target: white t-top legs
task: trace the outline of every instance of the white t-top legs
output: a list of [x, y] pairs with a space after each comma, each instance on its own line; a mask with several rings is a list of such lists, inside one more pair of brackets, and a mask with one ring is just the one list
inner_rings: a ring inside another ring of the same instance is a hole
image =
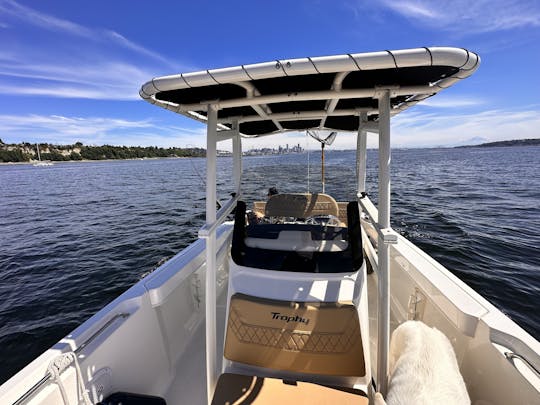
[[378, 209], [378, 223], [379, 227], [378, 246], [378, 265], [379, 269], [378, 280], [378, 317], [377, 388], [385, 396], [387, 391], [388, 363], [390, 312], [390, 305], [389, 294], [390, 290], [389, 263], [389, 245], [384, 241], [383, 230], [390, 229], [390, 159], [390, 90], [384, 90], [379, 96], [378, 100], [379, 106], [379, 140]]
[[[237, 123], [234, 124], [232, 129], [228, 130], [217, 131], [218, 121], [218, 110], [215, 105], [208, 105], [207, 125], [206, 190], [206, 223], [199, 231], [199, 237], [206, 239], [206, 271], [205, 296], [206, 363], [208, 404], [211, 403], [218, 377], [217, 362], [217, 339], [216, 314], [217, 306], [216, 285], [217, 263], [217, 250], [216, 233], [218, 228], [234, 208], [241, 195], [242, 155], [241, 140]], [[236, 193], [217, 211], [216, 169], [217, 149], [217, 142], [233, 138], [233, 180]]]
[[367, 113], [362, 112], [359, 118], [360, 119], [357, 138], [357, 152], [356, 159], [357, 167], [356, 165], [357, 173], [357, 197], [361, 199], [366, 191], [366, 175], [367, 153], [367, 133], [366, 129], [367, 117]]
[[[206, 239], [206, 295], [205, 299], [206, 307], [206, 355], [207, 387], [208, 403], [211, 403], [217, 379], [217, 365], [216, 314], [216, 235], [215, 230], [210, 233]], [[216, 163], [217, 141], [217, 109], [213, 106], [209, 104], [208, 109], [207, 131], [206, 184], [206, 225], [210, 226], [216, 222], [216, 203], [217, 199], [216, 186]]]
[[233, 130], [237, 132], [232, 138], [233, 160], [233, 172], [234, 184], [236, 192], [237, 197], [240, 198], [241, 188], [242, 160], [242, 151], [241, 138], [238, 132], [238, 123], [236, 122], [233, 126]]

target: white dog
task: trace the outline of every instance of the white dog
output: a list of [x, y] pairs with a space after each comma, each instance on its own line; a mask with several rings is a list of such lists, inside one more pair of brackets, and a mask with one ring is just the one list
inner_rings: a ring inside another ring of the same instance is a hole
[[375, 394], [375, 405], [410, 405], [433, 405], [437, 404], [454, 405], [471, 404], [464, 381], [459, 371], [454, 351], [447, 337], [437, 329], [431, 328], [419, 321], [407, 321], [399, 326], [392, 334], [389, 357], [389, 370], [390, 376], [388, 393], [385, 401], [380, 393]]

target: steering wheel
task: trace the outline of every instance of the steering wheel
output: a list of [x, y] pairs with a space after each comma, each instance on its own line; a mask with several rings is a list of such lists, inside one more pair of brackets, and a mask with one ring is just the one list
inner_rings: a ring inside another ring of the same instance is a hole
[[333, 215], [315, 215], [317, 216], [312, 216], [305, 219], [306, 224], [318, 225], [329, 226], [340, 226], [341, 222], [338, 217], [337, 217]]

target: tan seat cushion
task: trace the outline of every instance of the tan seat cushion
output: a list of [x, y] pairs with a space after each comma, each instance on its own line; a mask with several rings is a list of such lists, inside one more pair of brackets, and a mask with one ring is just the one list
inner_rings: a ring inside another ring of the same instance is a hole
[[220, 376], [211, 405], [244, 405], [248, 404], [267, 405], [285, 404], [304, 405], [330, 404], [349, 405], [368, 405], [368, 400], [362, 391], [350, 388], [328, 386], [304, 382], [287, 382], [279, 379], [265, 378], [226, 373]]
[[265, 211], [266, 203], [265, 201], [255, 201], [253, 204], [253, 211], [261, 215], [262, 216], [264, 216]]
[[241, 294], [236, 294], [231, 297], [224, 355], [229, 360], [251, 365], [281, 370], [324, 375], [347, 376], [365, 376], [365, 369], [362, 341], [356, 308], [350, 303], [301, 303], [264, 299]]
[[266, 204], [265, 209], [265, 216], [270, 217], [283, 217], [306, 218], [311, 216], [324, 215], [328, 215], [339, 216], [339, 210], [337, 202], [330, 196], [326, 194], [311, 193], [300, 193], [292, 194], [278, 194], [271, 197]]

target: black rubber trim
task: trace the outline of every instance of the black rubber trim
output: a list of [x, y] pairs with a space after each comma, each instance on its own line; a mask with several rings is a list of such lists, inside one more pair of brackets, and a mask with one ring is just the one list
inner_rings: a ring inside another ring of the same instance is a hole
[[363, 259], [362, 242], [360, 216], [359, 210], [357, 202], [348, 202], [347, 207], [348, 235], [349, 245], [351, 250], [352, 258], [353, 270], [356, 271], [362, 266], [364, 258]]
[[428, 53], [430, 57], [430, 65], [433, 66], [433, 56], [430, 49], [428, 47], [424, 47]]
[[322, 73], [318, 70], [318, 69], [315, 64], [312, 60], [311, 57], [308, 57], [308, 59], [311, 63], [318, 74]]
[[216, 80], [214, 76], [211, 74], [209, 70], [206, 70], [207, 74], [212, 78], [212, 81], [213, 79], [215, 83], [220, 84], [221, 84], [220, 82]]
[[161, 91], [155, 83], [155, 79], [157, 78], [153, 77], [155, 78], [152, 78], [151, 82], [153, 86], [157, 91], [157, 92], [161, 92], [162, 90]]
[[399, 69], [399, 68], [396, 61], [395, 57], [391, 51], [390, 50], [386, 50], [386, 51], [392, 58], [394, 62], [395, 68], [398, 69]]
[[354, 64], [360, 72], [362, 70], [354, 58], [351, 54], [346, 54], [350, 57]]
[[243, 265], [244, 261], [245, 242], [246, 232], [246, 205], [244, 201], [238, 201], [236, 206], [235, 217], [231, 247], [231, 256], [234, 262], [238, 265]]
[[253, 81], [256, 79], [253, 79], [245, 68], [244, 65], [241, 65], [242, 69], [251, 81]]
[[466, 52], [467, 56], [467, 58], [465, 62], [465, 63], [458, 67], [461, 70], [466, 70], [468, 69], [463, 69], [463, 65], [464, 66], [468, 63], [470, 58], [470, 54], [468, 50], [463, 48], [460, 49], [462, 49]]
[[192, 87], [184, 77], [182, 73], [181, 75], [180, 75], [182, 79], [186, 84], [189, 88], [193, 88], [193, 85]]

